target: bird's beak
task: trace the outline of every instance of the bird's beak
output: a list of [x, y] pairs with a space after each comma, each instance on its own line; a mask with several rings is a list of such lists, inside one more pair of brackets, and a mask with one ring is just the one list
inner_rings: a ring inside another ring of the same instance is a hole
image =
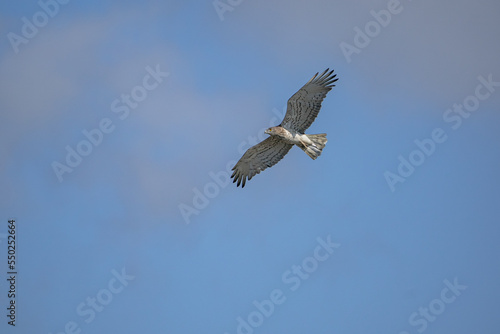
[[266, 134], [270, 134], [269, 129], [267, 129], [263, 132]]

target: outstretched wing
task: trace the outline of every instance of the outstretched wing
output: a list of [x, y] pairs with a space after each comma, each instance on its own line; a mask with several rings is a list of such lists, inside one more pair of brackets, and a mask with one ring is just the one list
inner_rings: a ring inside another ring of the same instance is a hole
[[279, 137], [275, 136], [271, 136], [258, 144], [248, 149], [242, 157], [232, 169], [234, 171], [231, 176], [233, 179], [233, 183], [237, 181], [237, 187], [241, 183], [243, 189], [247, 178], [249, 180], [255, 175], [279, 162], [288, 152], [293, 145], [286, 142]]
[[317, 116], [321, 107], [321, 104], [327, 93], [335, 86], [334, 83], [338, 80], [332, 70], [326, 69], [319, 77], [317, 72], [303, 87], [288, 100], [287, 107], [287, 111], [281, 125], [286, 128], [294, 130], [303, 133], [313, 122]]

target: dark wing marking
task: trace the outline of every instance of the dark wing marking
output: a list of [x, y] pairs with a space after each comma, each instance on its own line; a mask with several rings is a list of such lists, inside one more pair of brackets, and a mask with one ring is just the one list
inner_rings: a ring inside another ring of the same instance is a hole
[[322, 101], [334, 85], [334, 83], [338, 80], [332, 70], [326, 69], [319, 77], [317, 72], [303, 87], [288, 100], [287, 107], [287, 111], [281, 125], [286, 128], [294, 130], [303, 133], [313, 122], [316, 118], [320, 110]]
[[242, 185], [242, 189], [245, 185], [246, 179], [250, 180], [255, 175], [279, 162], [288, 152], [293, 145], [286, 142], [279, 137], [275, 136], [271, 136], [258, 144], [248, 149], [245, 153], [232, 169], [234, 171], [231, 176], [233, 179], [233, 183], [237, 181], [237, 186]]

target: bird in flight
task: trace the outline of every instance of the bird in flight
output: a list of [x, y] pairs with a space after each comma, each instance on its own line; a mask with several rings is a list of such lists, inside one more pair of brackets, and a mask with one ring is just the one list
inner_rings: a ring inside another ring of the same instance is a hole
[[269, 128], [264, 132], [271, 136], [248, 149], [232, 169], [232, 173], [233, 183], [237, 181], [237, 186], [245, 186], [247, 179], [251, 180], [253, 176], [274, 165], [282, 159], [294, 145], [298, 146], [310, 157], [314, 160], [321, 155], [322, 150], [327, 142], [326, 134], [304, 134], [304, 132], [313, 122], [317, 116], [320, 110], [322, 101], [335, 84], [338, 79], [332, 70], [327, 69], [320, 76], [318, 72], [297, 92], [287, 101], [287, 110], [284, 118], [280, 125]]

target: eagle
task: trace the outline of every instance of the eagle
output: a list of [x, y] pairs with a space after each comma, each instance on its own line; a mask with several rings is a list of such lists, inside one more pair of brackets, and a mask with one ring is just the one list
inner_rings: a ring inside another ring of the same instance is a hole
[[253, 176], [268, 168], [278, 163], [288, 152], [295, 145], [302, 149], [306, 154], [314, 160], [321, 155], [323, 149], [327, 143], [326, 134], [305, 134], [304, 132], [313, 122], [316, 118], [320, 110], [322, 102], [337, 80], [336, 75], [333, 70], [326, 69], [321, 75], [317, 73], [298, 91], [287, 101], [287, 110], [283, 120], [280, 125], [268, 128], [264, 133], [270, 135], [268, 138], [248, 149], [232, 169], [233, 172], [231, 176], [233, 183], [237, 182], [237, 188], [241, 183], [242, 189], [245, 185], [247, 179], [251, 180]]

